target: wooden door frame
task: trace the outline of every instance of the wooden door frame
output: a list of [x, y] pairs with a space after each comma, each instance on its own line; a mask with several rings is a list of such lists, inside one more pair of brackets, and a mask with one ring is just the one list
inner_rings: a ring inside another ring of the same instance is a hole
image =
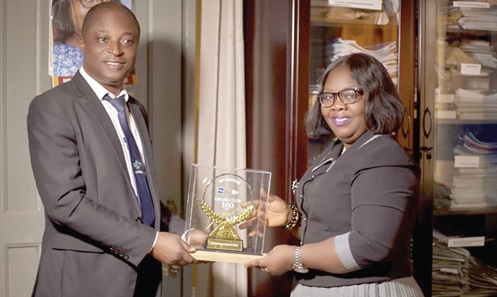
[[[310, 0], [246, 0], [244, 4], [245, 40], [247, 141], [247, 167], [262, 169], [273, 172], [271, 192], [285, 199], [291, 204], [294, 199], [291, 190], [292, 181], [300, 177], [305, 171], [307, 164], [307, 139], [304, 127], [304, 117], [308, 107], [309, 63], [309, 34]], [[293, 275], [288, 273], [278, 277], [273, 277], [254, 269], [249, 272], [249, 296], [276, 296], [291, 291]], [[288, 243], [291, 239], [289, 234], [281, 229], [271, 228], [266, 231], [265, 249], [269, 251], [277, 243]]]

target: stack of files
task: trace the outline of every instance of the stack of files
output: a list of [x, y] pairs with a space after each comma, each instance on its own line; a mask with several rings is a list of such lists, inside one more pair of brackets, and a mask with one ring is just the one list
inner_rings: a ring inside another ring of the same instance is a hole
[[447, 238], [442, 234], [434, 230], [433, 234], [434, 238], [434, 242], [432, 256], [432, 296], [436, 297], [447, 296], [460, 296], [470, 289], [469, 285], [470, 281], [469, 271], [470, 263], [470, 254], [468, 250], [462, 247], [450, 248], [447, 245]]
[[496, 185], [497, 175], [497, 170], [493, 169], [473, 168], [457, 168], [454, 174], [450, 197], [451, 201], [450, 208], [453, 210], [476, 209], [495, 207], [497, 207], [497, 189]]
[[350, 23], [364, 24], [387, 25], [389, 22], [389, 17], [385, 10], [379, 11], [343, 7], [329, 6], [328, 1], [315, 2], [314, 0], [311, 4], [311, 22], [318, 22], [341, 23], [345, 22]]
[[454, 68], [461, 65], [461, 63], [473, 64], [477, 64], [479, 62], [472, 57], [471, 57], [464, 51], [459, 47], [450, 45], [446, 42], [437, 42], [437, 54], [444, 52], [445, 58], [445, 67], [449, 69]]
[[456, 91], [454, 101], [456, 108], [457, 116], [459, 119], [472, 120], [497, 120], [497, 92], [488, 90], [471, 90], [458, 88]]
[[461, 136], [462, 143], [460, 144], [469, 151], [476, 154], [484, 155], [488, 155], [491, 157], [497, 157], [497, 142], [484, 142], [480, 140], [470, 131], [469, 131]]
[[452, 27], [451, 24], [455, 24], [457, 27], [468, 30], [482, 30], [497, 31], [497, 5], [495, 1], [475, 0], [458, 1], [454, 0], [455, 1], [437, 1], [440, 3], [445, 3], [447, 4], [442, 4], [437, 7], [439, 14], [446, 14], [446, 24]]
[[[389, 24], [388, 23], [390, 17], [399, 15], [400, 4], [400, 0], [383, 0], [382, 10], [378, 11], [367, 9], [354, 8], [353, 3], [345, 3], [349, 1], [342, 1], [344, 5], [343, 6], [330, 4], [330, 1], [326, 0], [311, 0], [311, 20], [316, 21], [315, 17], [321, 18], [326, 17], [325, 21], [338, 22], [345, 20], [355, 19], [360, 21], [374, 19], [374, 24], [381, 25]], [[332, 15], [322, 15], [323, 11], [323, 8], [328, 8], [330, 12], [333, 10]], [[350, 13], [354, 11], [354, 15]], [[336, 20], [332, 18], [336, 16]]]
[[434, 230], [433, 234], [434, 246], [433, 244], [432, 285], [432, 296], [438, 297], [445, 296], [459, 296], [484, 297], [497, 296], [497, 268], [485, 264], [478, 259], [472, 256], [468, 249], [460, 247], [454, 248], [449, 248], [447, 244], [448, 238], [436, 230]]
[[335, 38], [326, 46], [326, 53], [329, 61], [332, 62], [340, 57], [355, 53], [366, 53], [376, 58], [384, 65], [392, 79], [396, 84], [398, 72], [398, 63], [397, 44], [393, 41], [365, 47], [360, 46], [355, 40], [344, 40], [341, 38]]
[[497, 142], [484, 142], [478, 139], [472, 132], [469, 131], [460, 136], [460, 141], [456, 146], [454, 150], [455, 160], [455, 168], [450, 196], [451, 202], [451, 209], [479, 208], [496, 207], [497, 203]]
[[479, 260], [473, 257], [471, 257], [469, 273], [470, 279], [470, 290], [463, 296], [472, 296], [477, 297], [482, 296], [484, 297], [497, 296], [497, 268], [487, 265], [483, 263]]
[[496, 7], [492, 5], [490, 8], [474, 8], [462, 7], [458, 8], [462, 15], [462, 16], [458, 21], [459, 26], [464, 29], [469, 30], [480, 30], [497, 31], [497, 11]]
[[495, 52], [494, 47], [490, 45], [488, 41], [474, 40], [465, 41], [458, 47], [462, 50], [470, 57], [474, 59], [480, 63], [484, 67], [493, 69], [497, 68], [497, 59], [495, 56]]

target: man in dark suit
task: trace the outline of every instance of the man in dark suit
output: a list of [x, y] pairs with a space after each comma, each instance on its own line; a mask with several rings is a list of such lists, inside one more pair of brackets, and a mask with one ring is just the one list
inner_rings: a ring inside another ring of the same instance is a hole
[[[39, 268], [33, 296], [60, 297], [118, 297], [135, 296], [139, 297], [160, 296], [161, 267], [160, 262], [173, 265], [184, 265], [195, 262], [190, 253], [195, 251], [175, 234], [159, 231], [160, 203], [157, 194], [151, 144], [148, 133], [145, 109], [136, 99], [128, 95], [122, 83], [134, 68], [140, 32], [138, 21], [130, 10], [118, 2], [106, 2], [97, 5], [87, 14], [83, 27], [83, 43], [84, 59], [83, 68], [68, 82], [37, 96], [30, 105], [28, 117], [29, 146], [32, 166], [38, 190], [45, 209], [46, 217]], [[120, 111], [116, 102], [122, 102]]]

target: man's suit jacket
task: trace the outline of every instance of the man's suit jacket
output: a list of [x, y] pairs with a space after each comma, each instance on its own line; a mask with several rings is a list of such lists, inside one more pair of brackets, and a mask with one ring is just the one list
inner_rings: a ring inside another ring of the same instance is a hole
[[[36, 97], [30, 104], [28, 118], [29, 146], [32, 166], [38, 190], [45, 208], [46, 218], [39, 269], [33, 295], [53, 297], [92, 297], [160, 296], [161, 264], [148, 255], [155, 239], [156, 230], [140, 223], [141, 212], [139, 204], [131, 184], [121, 144], [110, 118], [101, 102], [79, 72], [69, 81]], [[134, 118], [142, 139], [146, 165], [146, 171], [154, 203], [156, 215], [155, 226], [159, 226], [160, 208], [157, 194], [151, 144], [147, 128], [145, 110], [137, 100], [129, 97], [128, 106]]]

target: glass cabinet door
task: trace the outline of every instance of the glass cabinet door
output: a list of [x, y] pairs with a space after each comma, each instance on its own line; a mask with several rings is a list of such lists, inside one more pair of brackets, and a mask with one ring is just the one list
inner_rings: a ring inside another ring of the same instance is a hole
[[421, 45], [423, 52], [421, 56], [424, 69], [420, 82], [424, 92], [424, 117], [421, 122], [421, 136], [425, 181], [425, 199], [432, 201], [433, 214], [432, 295], [436, 296], [449, 293], [458, 294], [469, 292], [483, 294], [478, 296], [497, 296], [497, 270], [487, 267], [497, 267], [497, 63], [497, 1], [465, 1], [423, 1], [423, 23], [425, 35]]
[[[401, 39], [400, 35], [401, 29], [401, 8], [399, 0], [369, 1], [346, 1], [312, 0], [311, 4], [310, 33], [310, 65], [309, 108], [317, 98], [319, 80], [323, 72], [329, 63], [340, 57], [351, 53], [360, 52], [371, 54], [381, 61], [387, 69], [400, 92], [399, 73]], [[317, 154], [318, 155], [327, 144], [328, 140], [310, 141], [308, 153], [310, 163]], [[408, 96], [404, 96], [406, 111], [406, 120], [410, 118], [409, 113], [413, 112], [408, 103], [414, 100]], [[369, 7], [365, 8], [366, 4], [361, 6], [361, 2], [366, 2]], [[336, 6], [335, 1], [344, 6]], [[405, 131], [411, 130], [406, 126]], [[413, 50], [406, 48], [406, 52]], [[405, 69], [411, 68], [407, 64]], [[415, 63], [411, 60], [406, 63]], [[405, 77], [409, 76], [406, 70]]]

